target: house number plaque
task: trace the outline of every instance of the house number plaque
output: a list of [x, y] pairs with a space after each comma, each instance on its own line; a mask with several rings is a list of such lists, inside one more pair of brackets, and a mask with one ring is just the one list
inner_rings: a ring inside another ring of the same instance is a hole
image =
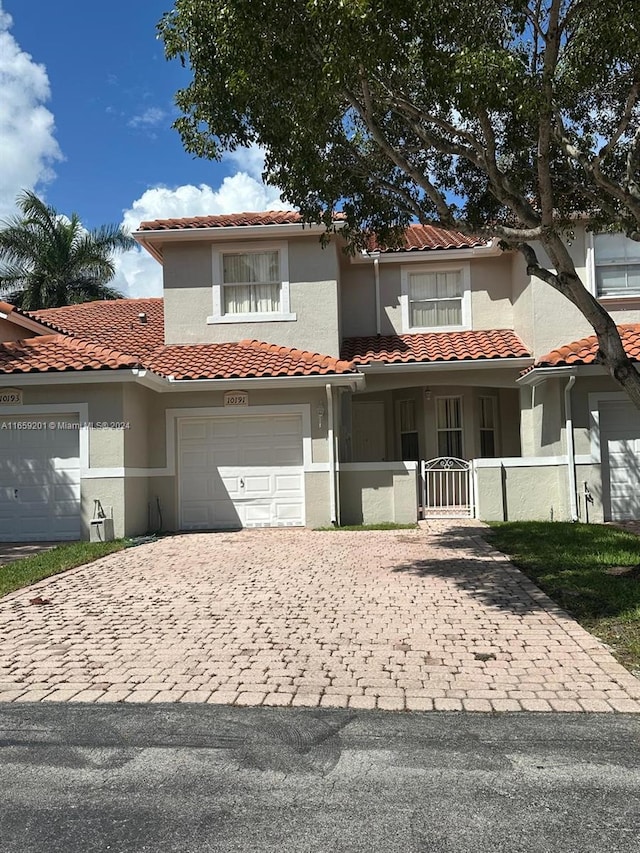
[[17, 405], [22, 405], [23, 401], [23, 393], [21, 389], [11, 388], [0, 389], [0, 405], [6, 406]]
[[224, 393], [224, 407], [248, 407], [248, 392], [243, 392], [232, 391]]

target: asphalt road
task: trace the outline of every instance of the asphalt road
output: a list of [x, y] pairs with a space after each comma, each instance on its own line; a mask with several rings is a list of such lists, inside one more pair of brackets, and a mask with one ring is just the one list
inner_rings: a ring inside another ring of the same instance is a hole
[[640, 719], [631, 715], [389, 713], [294, 709], [233, 708], [201, 705], [82, 705], [41, 703], [0, 707], [0, 852], [5, 853], [126, 853], [142, 851], [153, 853], [359, 851], [418, 853], [628, 853], [638, 853], [640, 832]]

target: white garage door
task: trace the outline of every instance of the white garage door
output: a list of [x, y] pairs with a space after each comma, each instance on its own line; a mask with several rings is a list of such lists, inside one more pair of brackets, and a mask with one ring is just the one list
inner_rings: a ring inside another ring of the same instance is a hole
[[640, 519], [640, 412], [631, 402], [621, 400], [602, 403], [600, 407], [600, 429], [602, 452], [605, 516], [611, 520]]
[[293, 416], [250, 416], [186, 419], [179, 421], [179, 478], [181, 529], [219, 529], [243, 527], [303, 526], [305, 522], [302, 435], [301, 417]]
[[[77, 429], [50, 429], [48, 423], [77, 424], [77, 416], [47, 414], [46, 416], [0, 417], [0, 541], [51, 541], [80, 539], [80, 482], [79, 433]], [[28, 428], [38, 424], [48, 425], [45, 428]]]

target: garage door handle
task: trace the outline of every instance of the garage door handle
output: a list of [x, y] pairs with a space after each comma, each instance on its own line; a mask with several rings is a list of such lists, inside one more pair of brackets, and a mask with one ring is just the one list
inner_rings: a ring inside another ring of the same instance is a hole
[[240, 480], [240, 487], [243, 488], [244, 488], [245, 484], [244, 480], [242, 477]]
[[18, 494], [19, 496], [18, 489], [16, 489], [18, 488], [14, 489], [14, 497], [17, 501], [18, 499]]

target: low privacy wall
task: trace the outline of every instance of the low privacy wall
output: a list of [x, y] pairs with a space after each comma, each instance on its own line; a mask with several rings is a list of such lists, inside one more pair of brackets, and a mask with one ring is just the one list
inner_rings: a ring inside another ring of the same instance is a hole
[[[473, 461], [474, 487], [476, 498], [476, 516], [482, 520], [490, 521], [543, 520], [571, 520], [571, 514], [569, 498], [568, 471], [566, 456], [528, 458], [514, 457], [498, 459], [478, 459]], [[605, 513], [600, 465], [580, 459], [575, 466], [576, 482], [576, 506], [578, 521], [601, 523]]]
[[527, 460], [519, 458], [491, 459], [474, 460], [474, 478], [478, 519], [489, 521], [545, 520], [570, 520], [566, 463], [556, 457]]
[[372, 524], [384, 522], [415, 523], [417, 519], [417, 462], [381, 462], [379, 463], [344, 463], [340, 465], [339, 478], [341, 513], [341, 524]]

